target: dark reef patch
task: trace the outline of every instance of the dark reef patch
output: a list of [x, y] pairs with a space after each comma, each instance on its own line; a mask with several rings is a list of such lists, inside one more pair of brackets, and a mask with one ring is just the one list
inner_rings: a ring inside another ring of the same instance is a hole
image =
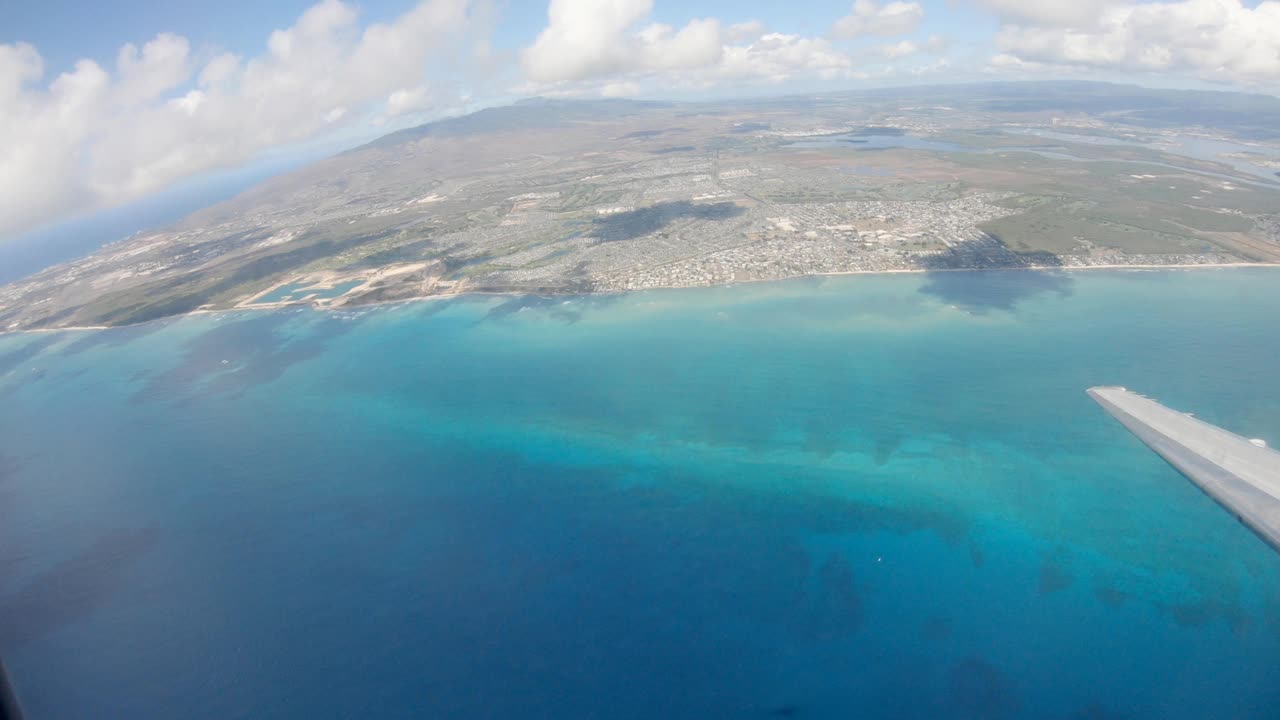
[[1072, 720], [1123, 720], [1129, 716], [1115, 711], [1098, 702], [1094, 702], [1083, 708], [1072, 716]]
[[1069, 560], [1063, 552], [1057, 551], [1050, 555], [1045, 557], [1042, 562], [1039, 581], [1038, 590], [1041, 596], [1049, 595], [1066, 589], [1071, 586], [1074, 580], [1069, 568]]
[[489, 310], [480, 321], [497, 320], [509, 317], [526, 310], [541, 312], [552, 318], [571, 325], [581, 320], [586, 310], [597, 309], [617, 302], [621, 296], [613, 295], [554, 295], [550, 296], [532, 295], [520, 295], [503, 301]]
[[135, 340], [155, 332], [166, 326], [163, 322], [153, 322], [151, 323], [99, 330], [86, 331], [60, 351], [67, 355], [76, 355], [95, 348], [110, 348], [124, 346]]
[[889, 463], [893, 456], [900, 446], [902, 441], [902, 437], [899, 433], [890, 435], [883, 435], [876, 438], [874, 450], [874, 461], [876, 465], [882, 467]]
[[811, 586], [800, 600], [793, 628], [799, 638], [812, 643], [839, 639], [855, 633], [861, 628], [864, 614], [863, 601], [856, 587], [852, 565], [846, 558], [840, 555], [831, 555], [819, 568]]
[[950, 620], [944, 617], [932, 617], [925, 621], [921, 627], [921, 637], [931, 644], [935, 644], [951, 637], [954, 632], [954, 623]]
[[994, 665], [981, 657], [971, 656], [954, 665], [949, 674], [949, 704], [957, 713], [957, 717], [993, 720], [1014, 716], [1022, 705], [1017, 697], [1013, 683]]
[[1125, 604], [1130, 597], [1130, 594], [1110, 585], [1100, 584], [1095, 587], [1095, 595], [1099, 601], [1109, 608], [1117, 608]]
[[182, 357], [176, 366], [153, 377], [134, 397], [135, 401], [178, 398], [206, 380], [210, 391], [236, 395], [248, 389], [278, 379], [289, 367], [320, 355], [327, 348], [331, 340], [349, 331], [353, 323], [328, 314], [317, 315], [297, 337], [288, 332], [296, 318], [296, 312], [265, 312], [243, 319], [227, 319], [186, 343]]
[[968, 549], [971, 562], [974, 568], [982, 568], [985, 564], [985, 555], [981, 547], [974, 538], [970, 538], [968, 544]]
[[1180, 627], [1191, 628], [1203, 626], [1211, 620], [1213, 614], [1210, 607], [1207, 603], [1189, 603], [1171, 607], [1172, 615]]
[[1216, 619], [1221, 618], [1236, 637], [1243, 636], [1248, 632], [1252, 624], [1249, 616], [1236, 601], [1224, 598], [1205, 598], [1197, 601], [1178, 604], [1169, 608], [1173, 618], [1179, 626], [1187, 628], [1196, 628], [1204, 626]]

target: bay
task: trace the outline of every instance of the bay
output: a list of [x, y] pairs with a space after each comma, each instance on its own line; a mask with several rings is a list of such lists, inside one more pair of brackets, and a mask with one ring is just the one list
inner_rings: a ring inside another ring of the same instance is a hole
[[1247, 436], [1280, 441], [1279, 272], [1262, 268], [1155, 272], [967, 272], [838, 277], [601, 297], [470, 297], [329, 313], [297, 309], [201, 315], [120, 330], [0, 336], [0, 650], [30, 717], [472, 717], [1272, 718], [1280, 695], [1280, 558], [1111, 420], [1083, 392], [1092, 385], [1121, 384]]

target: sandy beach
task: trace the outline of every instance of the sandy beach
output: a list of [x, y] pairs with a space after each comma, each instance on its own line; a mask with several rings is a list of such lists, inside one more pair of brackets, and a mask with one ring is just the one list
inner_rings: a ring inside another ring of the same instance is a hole
[[[622, 293], [702, 287], [712, 287], [751, 283], [777, 282], [808, 277], [821, 277], [969, 272], [1021, 272], [1134, 271], [1162, 271], [1212, 269], [1280, 268], [1278, 263], [1184, 263], [1180, 264], [1116, 264], [1081, 266], [1039, 266], [983, 268], [947, 268], [937, 269], [911, 268], [880, 270], [867, 270], [814, 273], [786, 277], [736, 281], [714, 285], [678, 286], [665, 286], [624, 291]], [[276, 310], [289, 307], [309, 306], [317, 310], [354, 310], [359, 308], [442, 300], [466, 296], [524, 296], [532, 293], [512, 291], [465, 290], [353, 305], [337, 305], [343, 296], [330, 299], [326, 302], [302, 301], [261, 304], [242, 304], [226, 309], [202, 309], [146, 322], [160, 322], [174, 318], [197, 315], [266, 310]], [[8, 335], [106, 330], [134, 325], [113, 326], [74, 326], [0, 331], [0, 337]], [[593, 294], [606, 295], [619, 293], [606, 292]]]

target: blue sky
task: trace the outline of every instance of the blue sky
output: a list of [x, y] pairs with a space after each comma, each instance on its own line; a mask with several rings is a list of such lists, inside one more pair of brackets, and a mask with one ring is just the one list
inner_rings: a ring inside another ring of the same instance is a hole
[[[109, 5], [73, 0], [44, 0], [6, 3], [0, 10], [0, 43], [28, 42], [40, 49], [49, 73], [62, 72], [84, 57], [108, 63], [126, 41], [140, 44], [162, 32], [179, 33], [198, 45], [215, 46], [248, 55], [260, 50], [269, 31], [291, 25], [314, 0], [226, 0], [216, 3], [158, 2], [154, 0], [114, 0]], [[653, 21], [680, 26], [696, 17], [716, 17], [731, 23], [756, 19], [779, 31], [819, 37], [829, 30], [833, 19], [847, 13], [851, 4], [843, 0], [817, 0], [797, 4], [760, 0], [707, 0], [700, 2], [658, 2], [654, 4]], [[921, 1], [926, 11], [922, 32], [948, 32], [960, 43], [987, 41], [999, 25], [997, 16], [955, 2]], [[547, 3], [516, 0], [498, 3], [499, 22], [493, 36], [495, 46], [516, 50], [528, 46], [547, 23]], [[365, 22], [389, 22], [413, 4], [404, 0], [368, 0], [354, 3]]]
[[925, 83], [1061, 77], [1134, 81], [1150, 85], [1233, 88], [1275, 94], [1280, 88], [1280, 0], [795, 0], [783, 3], [760, 0], [290, 0], [230, 0], [197, 4], [150, 0], [115, 0], [109, 4], [56, 0], [11, 0], [0, 7], [0, 125], [9, 149], [0, 158], [0, 244], [72, 218], [149, 199], [210, 177], [251, 176], [266, 164], [282, 168], [408, 125], [526, 96], [703, 98]]

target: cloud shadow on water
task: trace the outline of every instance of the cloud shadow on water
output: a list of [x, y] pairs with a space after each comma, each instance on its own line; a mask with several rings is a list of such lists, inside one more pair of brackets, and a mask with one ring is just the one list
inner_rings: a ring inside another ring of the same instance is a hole
[[0, 452], [0, 486], [4, 485], [10, 480], [16, 477], [23, 467], [25, 463], [17, 458]]
[[[16, 494], [10, 486], [11, 482], [16, 479], [26, 463], [14, 457], [0, 452], [0, 526], [5, 525], [13, 514], [16, 503]], [[10, 565], [17, 561], [19, 554], [14, 547], [5, 544], [0, 544], [0, 576], [6, 576], [10, 574]]]
[[60, 336], [53, 334], [46, 334], [22, 344], [15, 348], [5, 352], [0, 352], [0, 375], [17, 369], [40, 354], [47, 348], [58, 342]]
[[722, 202], [705, 204], [686, 201], [672, 201], [596, 218], [592, 222], [591, 234], [605, 242], [630, 240], [660, 232], [669, 225], [680, 220], [722, 221], [739, 217], [745, 214], [745, 210], [733, 202]]
[[[980, 270], [983, 259], [990, 263], [990, 254], [974, 255], [960, 248], [952, 248], [945, 252], [922, 259], [922, 263], [927, 270], [925, 281], [919, 292], [976, 314], [986, 314], [992, 311], [1014, 312], [1020, 303], [1038, 295], [1049, 293], [1065, 298], [1073, 295], [1075, 279], [1062, 269], [1063, 259], [1051, 253], [1015, 253], [1005, 250], [998, 258], [1000, 269]], [[957, 268], [980, 268], [958, 272]]]
[[76, 555], [61, 562], [34, 578], [19, 590], [0, 598], [0, 647], [18, 648], [77, 622], [94, 612], [122, 587], [128, 570], [159, 542], [158, 532], [151, 529], [127, 529], [110, 533]]

